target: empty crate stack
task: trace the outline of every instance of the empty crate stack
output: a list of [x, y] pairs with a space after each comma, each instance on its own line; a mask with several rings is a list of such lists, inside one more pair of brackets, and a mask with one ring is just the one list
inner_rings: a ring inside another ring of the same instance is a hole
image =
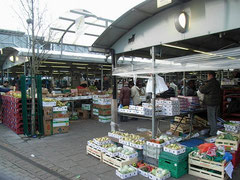
[[[2, 106], [3, 112], [2, 110], [3, 124], [4, 124], [14, 131], [17, 134], [22, 134], [24, 133], [23, 124], [23, 116], [22, 112], [23, 112], [22, 102], [21, 98], [17, 98], [10, 96], [2, 96]], [[31, 99], [27, 99], [27, 114], [31, 114], [31, 110], [32, 106]], [[31, 116], [28, 115], [27, 117], [28, 127], [32, 126], [31, 125]], [[36, 128], [38, 127], [37, 114], [37, 112], [35, 112], [36, 116]], [[36, 111], [37, 109], [37, 101], [36, 103]], [[29, 130], [30, 132], [30, 129]]]

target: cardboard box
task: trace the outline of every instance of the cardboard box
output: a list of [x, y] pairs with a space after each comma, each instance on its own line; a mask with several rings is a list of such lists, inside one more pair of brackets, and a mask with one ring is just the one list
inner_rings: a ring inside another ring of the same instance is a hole
[[53, 132], [52, 121], [50, 120], [45, 120], [44, 122], [43, 120], [44, 128], [44, 134], [45, 136], [49, 136], [53, 134]]
[[52, 120], [53, 118], [53, 108], [51, 107], [43, 107], [44, 114], [43, 119], [46, 120]]
[[66, 106], [62, 106], [60, 107], [53, 107], [53, 112], [66, 111], [68, 110], [68, 107]]
[[60, 127], [54, 127], [53, 130], [53, 134], [58, 134], [67, 133], [69, 130], [69, 126], [65, 127], [67, 126], [64, 126]]
[[69, 112], [67, 111], [57, 111], [59, 112], [54, 112], [53, 114], [53, 118], [69, 118]]

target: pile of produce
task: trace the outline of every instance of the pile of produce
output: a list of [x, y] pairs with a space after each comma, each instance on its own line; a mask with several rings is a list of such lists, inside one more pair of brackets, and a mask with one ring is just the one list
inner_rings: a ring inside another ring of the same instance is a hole
[[106, 149], [112, 147], [117, 146], [111, 143], [109, 144], [107, 144], [101, 145], [101, 147]]
[[220, 134], [217, 138], [218, 139], [223, 139], [235, 141], [238, 141], [238, 137], [233, 135], [229, 133], [222, 133], [224, 134]]
[[157, 169], [153, 169], [151, 172], [151, 174], [157, 177], [158, 178], [162, 178], [170, 173], [169, 172], [169, 171], [164, 169], [158, 168]]
[[131, 140], [130, 142], [134, 144], [141, 145], [143, 145], [147, 142], [144, 140]]
[[182, 148], [184, 147], [178, 144], [170, 144], [168, 145], [164, 146], [170, 149], [177, 150], [183, 149]]
[[127, 149], [123, 148], [125, 149], [122, 149], [121, 153], [126, 155], [130, 155], [136, 153], [136, 151], [132, 150], [125, 148]]
[[159, 139], [151, 139], [150, 142], [158, 144], [161, 144], [165, 142], [163, 139], [157, 140]]
[[136, 163], [133, 163], [132, 165], [133, 167], [138, 168], [144, 167], [148, 164], [144, 163], [142, 162], [144, 161], [140, 161]]
[[122, 174], [126, 174], [136, 171], [133, 167], [126, 165], [121, 168], [118, 168], [118, 171]]
[[99, 138], [94, 138], [94, 141], [102, 142], [111, 140], [107, 137], [101, 137]]
[[107, 152], [108, 151], [112, 153], [118, 152], [122, 151], [123, 148], [121, 147], [117, 147], [116, 145], [114, 146], [113, 146], [109, 148], [107, 148]]
[[55, 100], [53, 99], [46, 98], [42, 98], [42, 101], [47, 102], [55, 102]]
[[146, 166], [140, 168], [142, 171], [147, 172], [152, 172], [152, 170], [156, 169], [154, 167], [150, 165], [146, 165]]

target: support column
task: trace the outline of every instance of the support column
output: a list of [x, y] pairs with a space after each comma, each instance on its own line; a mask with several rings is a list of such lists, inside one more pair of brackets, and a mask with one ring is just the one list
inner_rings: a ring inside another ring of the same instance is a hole
[[9, 81], [9, 69], [7, 69], [7, 81]]
[[[155, 121], [156, 119], [155, 112], [156, 106], [155, 108], [156, 102], [155, 104], [156, 98], [156, 76], [153, 72], [152, 77], [152, 138], [155, 138], [156, 133], [155, 126]], [[153, 46], [151, 50], [152, 62], [152, 67], [154, 73], [155, 65], [155, 47]]]
[[187, 73], [183, 72], [183, 95], [186, 96], [186, 74]]
[[27, 76], [27, 71], [26, 62], [24, 62], [24, 75]]
[[[118, 121], [118, 111], [117, 94], [117, 80], [116, 76], [112, 76], [112, 82], [113, 92], [112, 96], [113, 95], [111, 107], [111, 113], [112, 117], [111, 126], [111, 131], [115, 131], [118, 130], [118, 125], [117, 127]], [[115, 54], [115, 51], [113, 50], [111, 50], [112, 66], [112, 70], [116, 67], [117, 61]]]
[[[101, 91], [103, 91], [103, 65], [101, 65]], [[112, 61], [114, 61], [113, 58]]]

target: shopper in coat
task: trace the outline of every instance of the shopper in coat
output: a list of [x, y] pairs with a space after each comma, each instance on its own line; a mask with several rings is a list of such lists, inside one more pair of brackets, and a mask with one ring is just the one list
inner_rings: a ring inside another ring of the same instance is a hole
[[131, 96], [133, 100], [133, 105], [140, 105], [141, 103], [140, 94], [139, 93], [140, 89], [135, 85], [134, 84], [132, 81], [129, 83], [129, 87], [131, 88]]
[[120, 104], [123, 106], [129, 106], [130, 102], [131, 94], [131, 90], [128, 86], [128, 82], [126, 81], [125, 81], [122, 88], [120, 92]]
[[220, 106], [221, 98], [221, 94], [220, 83], [216, 80], [215, 76], [215, 72], [211, 71], [209, 72], [208, 73], [208, 80], [204, 85], [199, 88], [199, 91], [204, 94], [204, 103], [207, 107], [208, 121], [209, 121], [210, 129], [210, 136], [215, 136], [217, 131], [217, 118], [219, 115]]

